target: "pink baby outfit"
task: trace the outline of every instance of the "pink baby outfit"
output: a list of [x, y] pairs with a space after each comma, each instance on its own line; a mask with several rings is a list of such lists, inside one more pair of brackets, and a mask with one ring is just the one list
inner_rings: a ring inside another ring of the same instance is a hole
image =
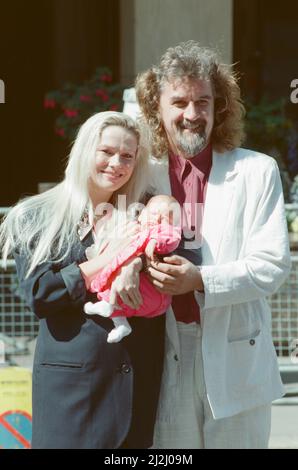
[[[157, 243], [154, 251], [159, 254], [167, 254], [173, 251], [178, 247], [181, 237], [181, 227], [171, 225], [164, 223], [159, 224], [148, 224], [147, 228], [141, 231], [133, 237], [131, 244], [127, 247], [114, 258], [112, 259], [111, 263], [107, 266], [95, 277], [91, 283], [91, 291], [96, 292], [99, 300], [104, 300], [109, 302], [110, 294], [110, 287], [117, 271], [121, 266], [131, 258], [144, 253], [147, 245], [151, 239], [155, 239]], [[139, 309], [135, 310], [125, 304], [119, 298], [118, 302], [122, 310], [115, 310], [111, 316], [112, 317], [122, 316], [127, 317], [135, 316], [152, 317], [163, 314], [171, 303], [171, 296], [158, 292], [148, 279], [144, 272], [140, 272], [140, 291], [143, 301], [143, 303]]]

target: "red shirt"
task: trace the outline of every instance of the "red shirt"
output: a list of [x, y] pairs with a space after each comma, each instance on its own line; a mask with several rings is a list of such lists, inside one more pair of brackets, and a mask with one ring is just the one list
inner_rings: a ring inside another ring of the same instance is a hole
[[[177, 251], [180, 254], [196, 264], [198, 264], [195, 259], [200, 253], [200, 248], [193, 250], [188, 249], [186, 243], [190, 238], [191, 234], [197, 241], [201, 235], [202, 216], [203, 212], [202, 210], [205, 199], [208, 179], [212, 164], [212, 146], [210, 144], [198, 154], [192, 158], [188, 160], [178, 155], [169, 154], [169, 172], [172, 194], [180, 204], [182, 208], [182, 230], [186, 237], [182, 237], [181, 243]], [[199, 322], [200, 318], [200, 312], [193, 291], [185, 294], [173, 296], [172, 305], [176, 320], [186, 323], [195, 322]]]

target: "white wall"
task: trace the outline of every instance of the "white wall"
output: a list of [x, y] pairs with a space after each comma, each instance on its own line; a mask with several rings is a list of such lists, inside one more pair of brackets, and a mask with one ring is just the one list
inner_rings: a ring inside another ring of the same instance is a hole
[[157, 62], [164, 51], [169, 47], [190, 39], [199, 41], [202, 45], [216, 47], [221, 53], [222, 61], [232, 63], [233, 17], [233, 0], [122, 0], [121, 10], [122, 32], [122, 75], [128, 79]]

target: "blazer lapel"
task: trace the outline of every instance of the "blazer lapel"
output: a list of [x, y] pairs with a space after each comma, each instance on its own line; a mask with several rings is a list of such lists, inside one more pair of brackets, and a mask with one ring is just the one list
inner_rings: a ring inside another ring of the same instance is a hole
[[228, 152], [220, 154], [216, 152], [213, 152], [212, 166], [208, 182], [205, 202], [202, 229], [202, 234], [203, 240], [202, 251], [203, 263], [206, 264], [216, 261], [228, 215], [234, 193], [235, 185], [235, 179], [238, 173], [236, 163], [235, 152]]

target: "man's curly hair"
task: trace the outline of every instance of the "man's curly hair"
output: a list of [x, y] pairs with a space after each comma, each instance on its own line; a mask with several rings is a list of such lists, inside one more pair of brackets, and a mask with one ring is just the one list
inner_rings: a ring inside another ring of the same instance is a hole
[[243, 120], [245, 112], [241, 99], [236, 75], [229, 66], [220, 63], [216, 52], [211, 49], [200, 46], [196, 41], [188, 41], [168, 49], [162, 57], [159, 65], [153, 67], [138, 75], [135, 86], [137, 98], [145, 121], [149, 128], [151, 149], [154, 156], [159, 157], [168, 152], [168, 142], [159, 111], [160, 96], [164, 83], [185, 78], [211, 80], [215, 101], [214, 116], [214, 124], [211, 137], [213, 147], [220, 152], [233, 149], [241, 145], [244, 138], [244, 125]]

